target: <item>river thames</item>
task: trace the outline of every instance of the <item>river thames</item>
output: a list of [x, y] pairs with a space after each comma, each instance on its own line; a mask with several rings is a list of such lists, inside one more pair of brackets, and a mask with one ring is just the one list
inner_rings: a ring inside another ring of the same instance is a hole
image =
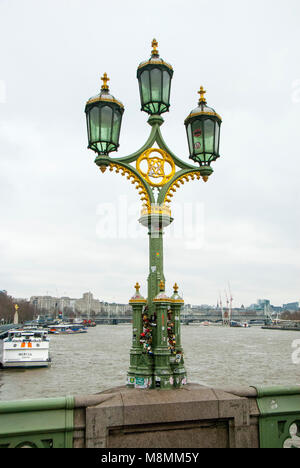
[[[88, 329], [88, 333], [75, 335], [50, 335], [50, 347], [52, 362], [51, 368], [33, 369], [14, 369], [0, 370], [0, 400], [15, 400], [98, 393], [115, 386], [125, 385], [129, 362], [129, 354], [131, 343], [132, 326], [128, 324], [115, 326], [101, 325]], [[300, 339], [300, 333], [289, 331], [264, 330], [259, 327], [243, 328], [227, 328], [211, 326], [190, 325], [182, 327], [182, 339], [189, 382], [218, 387], [233, 385], [294, 385], [300, 382], [300, 364], [293, 364], [292, 357], [294, 340]]]

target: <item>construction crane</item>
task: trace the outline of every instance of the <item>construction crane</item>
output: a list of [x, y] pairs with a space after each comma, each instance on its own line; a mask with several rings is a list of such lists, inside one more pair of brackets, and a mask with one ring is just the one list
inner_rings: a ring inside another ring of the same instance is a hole
[[222, 320], [224, 320], [223, 313], [224, 315], [223, 308], [223, 307], [221, 295], [219, 292], [219, 300], [220, 308], [222, 316]]
[[231, 323], [232, 317], [232, 310], [233, 298], [230, 286], [230, 284], [228, 281], [228, 285], [230, 297], [230, 306], [229, 319]]
[[228, 301], [227, 292], [225, 291], [226, 298], [227, 304], [227, 310], [226, 307], [224, 311], [222, 302], [221, 295], [220, 296], [220, 303], [222, 316], [223, 326], [230, 326], [229, 308], [228, 307], [229, 302]]

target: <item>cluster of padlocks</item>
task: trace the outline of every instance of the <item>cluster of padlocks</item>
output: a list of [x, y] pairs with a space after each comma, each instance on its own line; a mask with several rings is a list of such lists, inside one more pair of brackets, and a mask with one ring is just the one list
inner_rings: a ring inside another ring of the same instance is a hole
[[181, 345], [180, 328], [180, 312], [183, 305], [183, 300], [178, 294], [178, 287], [176, 283], [174, 286], [174, 294], [170, 297], [166, 294], [164, 282], [161, 281], [159, 285], [160, 291], [150, 304], [140, 293], [140, 287], [138, 282], [135, 287], [137, 291], [130, 301], [133, 311], [133, 323], [132, 346], [130, 354], [130, 366], [127, 377], [127, 385], [134, 388], [142, 389], [158, 388], [162, 389], [179, 388], [186, 384], [186, 373], [184, 365], [184, 361], [183, 350]]
[[153, 355], [152, 346], [152, 330], [151, 328], [149, 319], [147, 314], [143, 312], [143, 330], [140, 335], [140, 343], [142, 344], [144, 352], [150, 355]]
[[168, 348], [171, 352], [171, 353], [176, 355], [176, 339], [175, 330], [174, 326], [175, 326], [174, 322], [172, 320], [172, 312], [169, 308], [168, 315], [168, 321], [167, 325], [168, 337], [168, 341], [169, 345]]

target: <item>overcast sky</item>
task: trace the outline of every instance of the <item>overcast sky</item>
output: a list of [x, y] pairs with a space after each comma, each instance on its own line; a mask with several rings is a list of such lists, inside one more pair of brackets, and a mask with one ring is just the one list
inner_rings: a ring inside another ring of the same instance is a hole
[[[94, 163], [94, 153], [88, 150], [84, 109], [86, 100], [100, 91], [102, 73], [108, 72], [111, 93], [123, 102], [125, 107], [120, 140], [119, 157], [132, 153], [145, 142], [150, 130], [145, 113], [141, 112], [136, 71], [140, 62], [149, 58], [153, 36], [158, 40], [160, 56], [174, 66], [170, 112], [164, 115], [163, 134], [168, 145], [181, 159], [189, 162], [184, 120], [197, 103], [200, 84], [207, 89], [207, 101], [223, 118], [221, 137], [221, 157], [214, 165], [214, 174], [208, 183], [192, 182], [183, 186], [174, 197], [174, 222], [165, 242], [165, 272], [168, 292], [176, 280], [187, 304], [215, 304], [230, 282], [235, 306], [252, 304], [259, 298], [268, 298], [276, 305], [300, 299], [299, 197], [300, 71], [300, 0], [184, 0], [163, 0], [157, 3], [141, 0], [0, 0], [0, 186], [1, 208], [0, 253], [0, 289], [6, 289], [12, 296], [51, 295], [78, 297], [90, 290], [98, 299], [126, 303], [133, 293], [136, 280], [142, 285], [141, 292], [147, 296], [148, 254], [148, 237], [145, 229], [136, 222], [140, 205], [137, 192], [127, 180], [113, 173], [102, 174]], [[105, 235], [103, 221], [109, 202], [112, 223], [120, 216], [128, 220], [127, 226], [116, 225], [112, 235]], [[182, 207], [193, 212], [193, 217], [185, 220]]]

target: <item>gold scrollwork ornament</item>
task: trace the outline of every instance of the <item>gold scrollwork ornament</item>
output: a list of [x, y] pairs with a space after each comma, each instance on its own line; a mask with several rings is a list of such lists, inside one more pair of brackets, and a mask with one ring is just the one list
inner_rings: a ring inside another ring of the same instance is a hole
[[[175, 166], [174, 162], [172, 158], [168, 153], [161, 149], [157, 148], [151, 148], [142, 153], [138, 159], [136, 165], [137, 170], [141, 175], [149, 184], [154, 187], [161, 187], [167, 183], [171, 180], [175, 173]], [[147, 168], [146, 172], [140, 167], [144, 160], [147, 164]], [[170, 167], [170, 172], [166, 173], [165, 165], [168, 164]], [[151, 157], [152, 153], [156, 153], [157, 154]]]

